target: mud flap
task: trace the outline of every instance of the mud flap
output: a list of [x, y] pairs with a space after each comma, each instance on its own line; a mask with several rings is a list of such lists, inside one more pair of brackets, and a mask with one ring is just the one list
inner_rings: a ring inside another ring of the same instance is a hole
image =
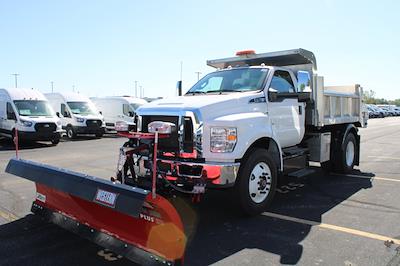
[[115, 184], [110, 181], [30, 161], [19, 159], [11, 159], [6, 168], [6, 172], [36, 182], [37, 197], [32, 206], [32, 212], [42, 216], [48, 220], [64, 228], [115, 252], [139, 264], [151, 265], [155, 264], [172, 265], [180, 264], [183, 259], [186, 242], [186, 238], [180, 216], [172, 204], [166, 199], [159, 195], [155, 198], [146, 190], [121, 184]]

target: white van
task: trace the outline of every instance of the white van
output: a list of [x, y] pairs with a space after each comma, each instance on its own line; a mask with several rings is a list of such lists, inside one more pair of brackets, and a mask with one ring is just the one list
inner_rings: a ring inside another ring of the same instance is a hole
[[97, 137], [102, 137], [105, 131], [105, 125], [103, 116], [99, 112], [89, 98], [81, 94], [75, 93], [46, 93], [45, 95], [58, 116], [61, 118], [62, 126], [66, 131], [66, 134], [69, 139], [74, 139], [80, 134], [93, 134]]
[[118, 122], [125, 122], [128, 126], [128, 130], [135, 130], [135, 115], [137, 108], [147, 103], [147, 101], [142, 99], [128, 96], [111, 96], [109, 97], [95, 97], [91, 99], [96, 106], [99, 111], [103, 114], [105, 121], [107, 130], [115, 130], [115, 124]]
[[10, 89], [4, 89], [0, 89], [0, 135], [10, 138], [14, 138], [16, 129], [18, 132], [18, 136], [20, 140], [45, 141], [50, 141], [54, 144], [58, 144], [62, 133], [61, 122], [43, 94], [37, 90], [33, 89], [14, 88]]

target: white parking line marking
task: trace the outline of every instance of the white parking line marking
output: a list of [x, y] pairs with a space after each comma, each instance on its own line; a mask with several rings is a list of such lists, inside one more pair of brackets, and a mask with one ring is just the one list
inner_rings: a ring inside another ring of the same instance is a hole
[[389, 241], [389, 242], [393, 241], [393, 243], [400, 245], [400, 239], [397, 239], [377, 234], [367, 232], [350, 228], [339, 226], [328, 224], [318, 222], [289, 216], [278, 214], [269, 212], [265, 212], [261, 215], [265, 216], [293, 222], [312, 226], [316, 226], [321, 228], [333, 230], [364, 237], [382, 241]]
[[2, 211], [0, 209], [0, 217], [1, 217], [6, 220], [10, 222], [12, 222], [18, 219], [18, 217], [17, 217], [11, 213]]
[[377, 180], [389, 181], [396, 182], [400, 182], [400, 179], [396, 179], [380, 177], [373, 176], [373, 177], [358, 175], [348, 174], [344, 175], [338, 174], [332, 174], [335, 175], [348, 177], [363, 178]]
[[381, 156], [367, 156], [370, 158], [386, 159], [393, 160], [400, 160], [400, 158], [398, 157]]

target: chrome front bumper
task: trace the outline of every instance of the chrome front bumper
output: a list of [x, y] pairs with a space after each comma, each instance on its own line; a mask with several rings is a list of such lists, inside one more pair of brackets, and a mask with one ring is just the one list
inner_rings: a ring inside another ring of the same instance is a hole
[[[166, 159], [158, 159], [158, 164], [170, 165], [170, 170], [162, 172], [168, 176], [184, 179], [188, 179], [194, 181], [197, 179], [201, 179], [206, 180], [208, 187], [230, 187], [234, 185], [239, 171], [240, 163], [212, 162], [205, 162], [205, 163], [170, 160]], [[147, 158], [142, 157], [138, 163], [135, 167], [135, 171], [141, 176], [148, 174], [149, 169], [145, 168], [145, 162], [144, 162]], [[194, 168], [198, 169], [197, 174], [187, 173], [188, 168], [194, 169]], [[182, 171], [182, 169], [186, 169], [186, 171]]]

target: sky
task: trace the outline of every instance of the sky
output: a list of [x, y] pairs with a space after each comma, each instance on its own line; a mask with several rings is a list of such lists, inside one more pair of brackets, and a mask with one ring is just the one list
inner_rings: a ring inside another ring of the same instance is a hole
[[197, 72], [201, 72], [201, 76], [214, 70], [206, 65], [206, 60], [233, 56], [239, 50], [253, 49], [258, 53], [300, 48], [313, 51], [317, 59], [318, 74], [325, 76], [325, 85], [340, 85], [361, 84], [365, 90], [374, 90], [377, 97], [392, 99], [400, 98], [400, 90], [397, 67], [400, 60], [400, 1], [354, 1], [331, 0], [309, 1], [251, 1], [222, 0], [184, 1], [137, 1], [133, 0], [93, 1], [41, 1], [0, 0], [0, 87], [15, 87], [13, 73], [18, 73], [18, 87], [36, 88], [43, 92], [51, 92], [51, 81], [55, 91], [78, 91], [89, 96], [124, 95], [135, 95], [135, 80], [138, 87], [142, 86], [146, 97], [167, 97], [176, 95], [176, 83], [180, 78], [182, 61], [182, 75], [184, 92], [197, 81]]

